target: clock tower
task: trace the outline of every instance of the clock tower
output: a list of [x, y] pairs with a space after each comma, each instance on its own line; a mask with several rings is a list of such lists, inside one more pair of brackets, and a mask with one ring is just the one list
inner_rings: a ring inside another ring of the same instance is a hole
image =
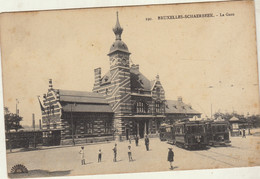
[[129, 59], [130, 53], [126, 44], [122, 41], [121, 37], [123, 30], [123, 29], [120, 25], [118, 15], [118, 11], [117, 14], [117, 19], [115, 27], [114, 26], [113, 31], [114, 33], [116, 38], [114, 43], [111, 45], [110, 50], [108, 54], [110, 62], [110, 70], [112, 71], [119, 67], [124, 67], [129, 68]]
[[130, 79], [130, 68], [129, 59], [130, 53], [126, 44], [122, 41], [121, 37], [123, 29], [120, 25], [118, 15], [117, 11], [116, 24], [113, 30], [115, 36], [115, 40], [111, 46], [108, 54], [110, 63], [110, 67], [111, 83], [112, 86], [110, 95], [107, 96], [111, 106], [114, 113], [114, 127], [116, 130], [116, 136], [121, 136], [125, 134], [125, 124], [122, 118], [130, 113], [131, 113], [131, 102]]

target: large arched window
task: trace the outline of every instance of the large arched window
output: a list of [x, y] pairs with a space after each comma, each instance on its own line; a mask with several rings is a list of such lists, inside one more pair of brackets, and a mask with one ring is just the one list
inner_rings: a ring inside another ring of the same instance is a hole
[[134, 108], [134, 112], [139, 113], [148, 113], [148, 106], [145, 102], [139, 101], [135, 103]]

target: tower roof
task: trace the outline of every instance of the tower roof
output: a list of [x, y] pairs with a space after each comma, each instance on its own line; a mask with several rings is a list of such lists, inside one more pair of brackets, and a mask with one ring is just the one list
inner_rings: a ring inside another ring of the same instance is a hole
[[114, 33], [116, 38], [114, 43], [111, 45], [110, 50], [108, 55], [112, 54], [113, 52], [120, 51], [130, 54], [130, 51], [129, 53], [128, 48], [126, 44], [121, 40], [121, 36], [123, 31], [123, 29], [120, 25], [118, 15], [118, 11], [117, 13], [117, 18], [115, 28], [114, 26], [113, 31]]
[[115, 27], [113, 29], [114, 33], [116, 36], [116, 40], [121, 40], [121, 35], [123, 31], [123, 27], [122, 29], [119, 22], [118, 13], [117, 11], [117, 19]]

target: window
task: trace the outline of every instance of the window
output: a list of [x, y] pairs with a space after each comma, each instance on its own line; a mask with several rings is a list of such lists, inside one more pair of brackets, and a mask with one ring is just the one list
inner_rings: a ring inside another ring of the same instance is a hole
[[88, 122], [86, 123], [85, 124], [85, 133], [88, 134], [93, 134], [93, 123], [89, 122]]
[[140, 101], [136, 103], [135, 106], [135, 112], [140, 113], [147, 113], [148, 111], [148, 105], [145, 103]]
[[105, 122], [105, 132], [106, 134], [111, 133], [111, 122]]
[[163, 111], [163, 106], [162, 102], [158, 101], [156, 101], [155, 104], [155, 112], [158, 113], [162, 113]]

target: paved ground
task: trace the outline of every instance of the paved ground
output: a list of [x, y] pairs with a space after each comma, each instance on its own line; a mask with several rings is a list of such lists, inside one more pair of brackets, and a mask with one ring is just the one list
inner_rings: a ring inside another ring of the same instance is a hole
[[[127, 147], [130, 143], [126, 141], [118, 143], [118, 162], [113, 162], [113, 153], [112, 149], [115, 143], [109, 143], [85, 145], [85, 152], [87, 165], [82, 166], [79, 151], [81, 146], [67, 147], [61, 147], [50, 149], [22, 152], [7, 153], [8, 164], [7, 162], [8, 172], [10, 172], [12, 166], [16, 164], [23, 164], [28, 168], [29, 172], [28, 174], [18, 175], [8, 175], [11, 177], [25, 177], [48, 176], [73, 175], [103, 174], [118, 173], [140, 172], [157, 171], [166, 171], [170, 170], [167, 158], [168, 147], [172, 147], [175, 154], [174, 170], [201, 169], [226, 168], [235, 167], [256, 166], [260, 166], [260, 135], [260, 129], [256, 135], [248, 136], [246, 138], [236, 137], [231, 137], [232, 145], [229, 147], [212, 147], [205, 150], [201, 150], [191, 151], [179, 148], [160, 141], [159, 139], [150, 139], [150, 151], [145, 151], [144, 141], [141, 139], [138, 147], [131, 143], [134, 162], [128, 162]], [[103, 151], [102, 162], [100, 163], [96, 162], [99, 148]]]

